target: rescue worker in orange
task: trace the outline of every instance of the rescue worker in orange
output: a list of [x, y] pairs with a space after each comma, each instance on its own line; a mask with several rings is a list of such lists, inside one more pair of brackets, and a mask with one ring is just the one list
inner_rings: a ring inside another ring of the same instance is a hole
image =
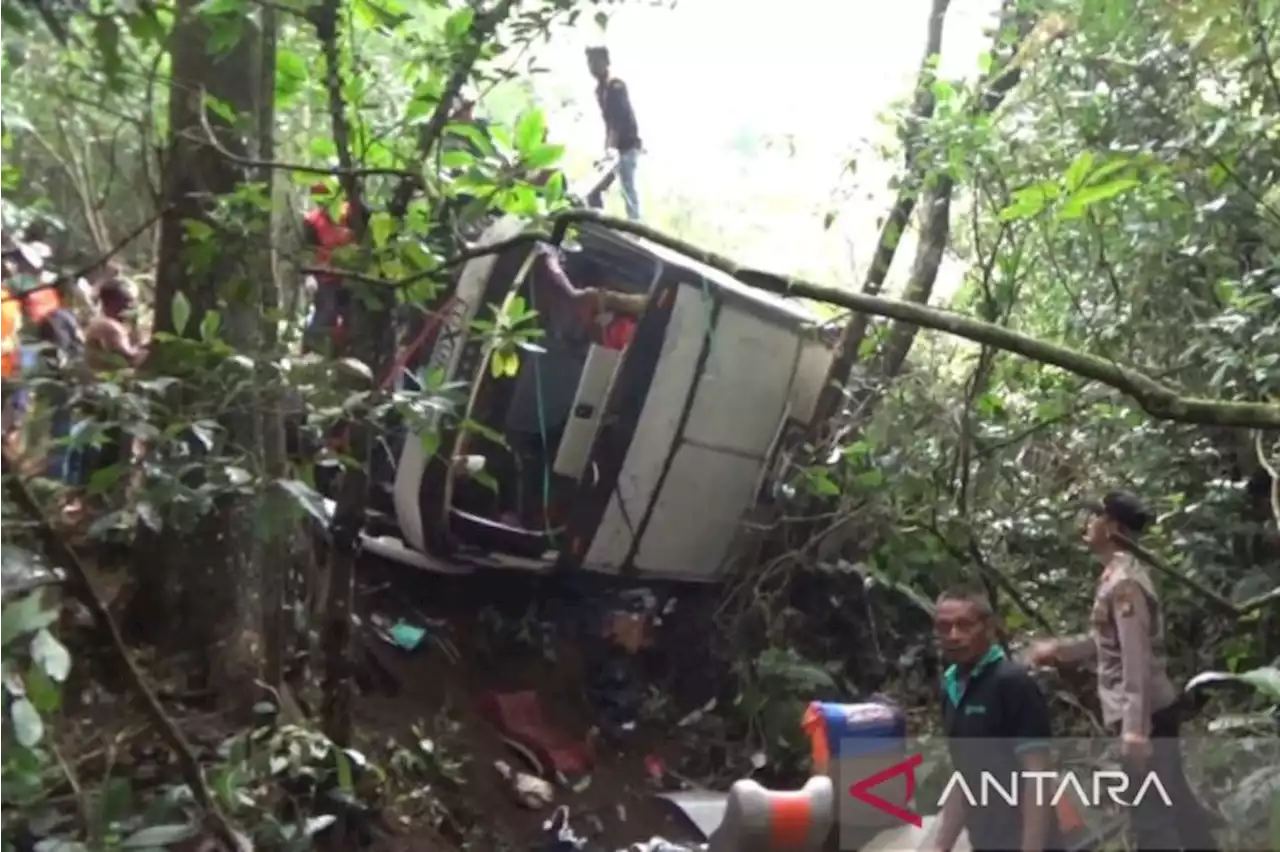
[[1130, 811], [1130, 826], [1140, 850], [1216, 850], [1207, 815], [1190, 787], [1184, 771], [1179, 739], [1180, 711], [1176, 692], [1168, 675], [1164, 647], [1165, 626], [1159, 597], [1147, 569], [1124, 544], [1136, 541], [1150, 523], [1150, 513], [1133, 493], [1113, 490], [1097, 503], [1085, 504], [1089, 514], [1083, 539], [1103, 568], [1093, 604], [1090, 633], [1084, 637], [1039, 641], [1027, 653], [1028, 663], [1045, 666], [1096, 665], [1099, 697], [1106, 726], [1120, 737], [1125, 770], [1131, 774], [1129, 789], [1137, 791], [1152, 772], [1158, 777], [1173, 806], [1169, 807], [1161, 796], [1143, 796]]
[[51, 281], [45, 281], [44, 262], [50, 252], [44, 243], [11, 241], [6, 238], [2, 252], [4, 293], [5, 297], [4, 376], [8, 384], [4, 400], [4, 433], [6, 442], [13, 444], [17, 439], [23, 415], [28, 407], [30, 394], [19, 382], [23, 370], [34, 363], [38, 356], [39, 330], [47, 318], [60, 307], [60, 299]]
[[23, 317], [21, 300], [10, 290], [7, 282], [0, 286], [0, 341], [2, 348], [0, 355], [0, 371], [3, 381], [3, 432], [5, 444], [10, 444], [18, 423], [15, 401], [18, 381], [21, 374], [21, 329]]
[[[311, 317], [304, 336], [304, 351], [315, 351], [340, 345], [343, 332], [343, 320], [349, 308], [351, 296], [340, 273], [335, 270], [316, 275], [316, 286]], [[335, 251], [354, 242], [354, 236], [349, 226], [350, 216], [349, 202], [343, 203], [336, 221], [329, 211], [332, 191], [325, 183], [316, 183], [311, 189], [313, 198], [317, 201], [317, 206], [307, 213], [304, 222], [304, 240], [314, 251], [314, 265], [329, 270]]]

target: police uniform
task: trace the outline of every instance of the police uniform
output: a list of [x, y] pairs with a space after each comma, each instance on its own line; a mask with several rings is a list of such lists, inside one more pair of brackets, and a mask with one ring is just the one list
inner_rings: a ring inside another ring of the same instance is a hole
[[1098, 692], [1105, 726], [1120, 737], [1146, 739], [1151, 742], [1151, 757], [1145, 765], [1125, 767], [1132, 773], [1129, 789], [1136, 792], [1153, 772], [1168, 795], [1172, 808], [1159, 795], [1143, 795], [1129, 814], [1139, 850], [1208, 850], [1216, 848], [1203, 809], [1186, 780], [1178, 738], [1180, 722], [1177, 694], [1168, 675], [1165, 648], [1165, 627], [1159, 598], [1148, 571], [1131, 552], [1118, 552], [1109, 559], [1101, 576], [1091, 611], [1090, 634], [1062, 645], [1056, 655], [1062, 663], [1096, 663]]

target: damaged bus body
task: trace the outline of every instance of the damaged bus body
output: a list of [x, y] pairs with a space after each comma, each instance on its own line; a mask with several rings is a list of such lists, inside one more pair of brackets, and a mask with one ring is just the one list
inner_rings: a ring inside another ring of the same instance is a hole
[[[625, 345], [613, 348], [588, 341], [519, 353], [519, 372], [513, 377], [494, 377], [487, 338], [472, 331], [472, 322], [517, 295], [537, 310], [528, 242], [466, 263], [433, 341], [402, 378], [412, 388], [432, 374], [464, 385], [469, 401], [467, 420], [479, 428], [459, 428], [460, 416], [439, 421], [437, 436], [405, 433], [386, 446], [381, 485], [382, 522], [371, 521], [362, 544], [374, 554], [428, 570], [457, 573], [486, 568], [538, 571], [582, 569], [604, 575], [700, 582], [720, 580], [746, 517], [774, 483], [783, 449], [808, 428], [832, 357], [817, 318], [801, 304], [750, 288], [729, 275], [651, 242], [590, 222], [581, 225], [561, 264], [574, 284], [630, 294], [644, 306]], [[479, 243], [494, 246], [518, 236], [526, 224], [512, 216], [491, 226]], [[536, 521], [524, 510], [532, 501], [541, 503]]]

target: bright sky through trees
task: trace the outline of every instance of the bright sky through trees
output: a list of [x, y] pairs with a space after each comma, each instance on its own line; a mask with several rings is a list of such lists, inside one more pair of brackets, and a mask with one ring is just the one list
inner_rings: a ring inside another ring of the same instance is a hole
[[[877, 4], [845, 0], [793, 0], [785, 4], [757, 4], [740, 0], [681, 0], [675, 8], [628, 6], [613, 12], [603, 36], [586, 14], [575, 30], [557, 36], [539, 57], [551, 71], [535, 85], [551, 116], [553, 136], [569, 146], [576, 162], [598, 154], [604, 138], [581, 51], [589, 44], [602, 41], [610, 46], [616, 72], [629, 82], [647, 147], [640, 183], [646, 197], [646, 218], [750, 262], [851, 283], [870, 257], [876, 235], [876, 221], [893, 197], [885, 186], [898, 161], [882, 162], [871, 145], [890, 137], [878, 117], [896, 99], [908, 94], [919, 64], [930, 0]], [[944, 38], [943, 75], [953, 77], [975, 74], [996, 4], [990, 0], [953, 0]], [[841, 216], [830, 232], [822, 231], [823, 216], [837, 208]], [[857, 156], [857, 178], [841, 177], [845, 162]], [[955, 285], [946, 280], [937, 295], [947, 297]]]

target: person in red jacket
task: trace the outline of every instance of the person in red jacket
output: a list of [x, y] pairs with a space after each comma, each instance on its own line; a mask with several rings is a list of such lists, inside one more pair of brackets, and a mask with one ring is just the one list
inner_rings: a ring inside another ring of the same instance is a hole
[[[308, 212], [304, 220], [304, 240], [314, 251], [314, 266], [331, 270], [334, 253], [342, 247], [351, 245], [354, 239], [349, 224], [349, 203], [343, 203], [336, 221], [329, 211], [331, 190], [325, 183], [318, 183], [312, 186], [312, 195], [318, 205]], [[317, 286], [314, 296], [312, 312], [304, 337], [304, 351], [314, 351], [328, 347], [327, 341], [333, 342], [342, 335], [342, 321], [350, 305], [350, 293], [343, 282], [342, 275], [337, 270], [315, 275]]]

